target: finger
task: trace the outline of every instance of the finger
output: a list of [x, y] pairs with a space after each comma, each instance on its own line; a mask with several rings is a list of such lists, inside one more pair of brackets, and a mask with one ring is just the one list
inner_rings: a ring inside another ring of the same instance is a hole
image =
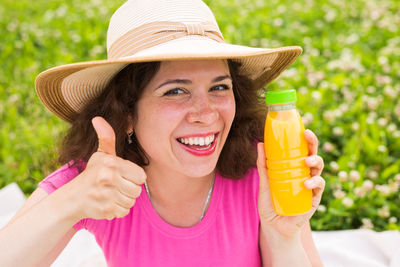
[[[130, 208], [126, 208], [122, 206], [117, 203], [115, 206], [114, 218], [122, 218], [126, 216], [130, 213]], [[136, 200], [133, 200], [133, 202], [132, 206], [133, 206]]]
[[267, 174], [266, 158], [265, 156], [264, 143], [260, 142], [257, 145], [258, 158], [257, 159], [257, 166], [260, 180], [259, 184], [260, 192], [263, 188], [265, 190], [266, 187], [268, 187]]
[[309, 156], [310, 155], [316, 155], [318, 151], [318, 140], [316, 136], [311, 130], [307, 129], [306, 129], [304, 133], [304, 136], [308, 143]]
[[316, 155], [312, 155], [312, 156], [307, 157], [305, 161], [307, 166], [310, 167], [311, 172], [311, 176], [317, 176], [321, 175], [322, 171], [324, 167], [324, 162], [322, 158], [320, 156]]
[[139, 185], [143, 184], [146, 180], [147, 176], [143, 168], [128, 160], [126, 160], [119, 158], [119, 172], [121, 176], [127, 180], [136, 184]]
[[125, 195], [118, 192], [115, 195], [114, 199], [115, 203], [116, 204], [126, 209], [129, 209], [135, 204], [136, 198], [132, 198], [125, 196]]
[[131, 199], [134, 199], [139, 197], [142, 191], [142, 187], [141, 186], [136, 184], [121, 177], [118, 181], [116, 185], [120, 193]]
[[98, 139], [98, 149], [97, 151], [106, 153], [112, 155], [116, 156], [115, 143], [115, 134], [113, 129], [111, 126], [104, 118], [98, 116], [92, 119], [92, 124], [96, 132]]
[[325, 180], [320, 176], [315, 176], [305, 181], [304, 184], [307, 188], [312, 190], [313, 192], [313, 198], [312, 203], [313, 201], [313, 206], [318, 206], [321, 200], [322, 194], [324, 190], [325, 186]]

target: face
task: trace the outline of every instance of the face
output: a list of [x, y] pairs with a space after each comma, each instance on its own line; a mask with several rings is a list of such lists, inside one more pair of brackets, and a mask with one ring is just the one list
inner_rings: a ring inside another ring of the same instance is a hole
[[168, 171], [177, 172], [190, 177], [201, 177], [209, 174], [214, 170], [233, 121], [235, 114], [235, 102], [229, 69], [225, 60], [207, 60], [197, 61], [174, 61], [162, 62], [159, 70], [144, 90], [143, 94], [138, 102], [137, 117], [133, 125], [136, 137], [148, 156], [150, 163], [148, 167], [161, 173]]

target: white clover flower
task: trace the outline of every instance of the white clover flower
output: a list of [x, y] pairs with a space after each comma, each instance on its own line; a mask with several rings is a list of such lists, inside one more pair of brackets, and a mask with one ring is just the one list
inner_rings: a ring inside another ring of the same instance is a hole
[[384, 90], [384, 94], [386, 95], [392, 99], [396, 99], [398, 94], [398, 92], [390, 86], [385, 86]]
[[373, 180], [376, 180], [374, 179], [378, 178], [378, 172], [374, 170], [371, 170], [367, 172], [367, 177]]
[[387, 147], [383, 145], [379, 145], [378, 147], [378, 151], [383, 153], [387, 151]]
[[333, 112], [328, 110], [329, 111], [325, 111], [323, 114], [323, 117], [325, 121], [329, 122], [333, 122], [335, 120], [335, 116]]
[[321, 97], [321, 93], [318, 91], [313, 91], [311, 94], [312, 99], [317, 102], [320, 101]]
[[343, 129], [341, 127], [337, 126], [333, 128], [333, 134], [336, 136], [342, 136], [343, 134]]
[[339, 164], [338, 166], [337, 162], [333, 161], [331, 162], [329, 163], [331, 164], [329, 164], [332, 170], [336, 172], [337, 171], [339, 170]]
[[377, 91], [376, 90], [374, 86], [368, 86], [366, 90], [368, 93], [373, 94]]
[[387, 125], [387, 119], [385, 118], [379, 118], [377, 122], [379, 126], [383, 127]]
[[304, 95], [308, 94], [309, 89], [306, 87], [303, 86], [298, 89], [300, 94]]
[[345, 192], [339, 189], [337, 190], [335, 190], [333, 194], [335, 198], [340, 199], [344, 198], [345, 196]]
[[341, 171], [338, 173], [339, 181], [344, 182], [346, 182], [348, 178], [348, 175], [346, 171]]
[[322, 147], [323, 151], [328, 153], [333, 151], [335, 148], [335, 147], [332, 143], [328, 142], [325, 142]]
[[339, 109], [342, 113], [342, 114], [348, 111], [349, 109], [349, 108], [348, 104], [344, 103], [340, 105], [339, 108]]
[[350, 160], [347, 164], [349, 168], [354, 168], [355, 167], [355, 163], [351, 161]]
[[273, 25], [277, 27], [279, 27], [283, 25], [283, 19], [279, 18], [277, 18], [273, 20]]
[[392, 82], [392, 81], [391, 77], [384, 75], [377, 75], [376, 77], [375, 75], [376, 81], [379, 85], [387, 84], [391, 84]]
[[397, 127], [394, 123], [392, 123], [388, 125], [387, 130], [390, 134], [391, 133], [395, 131], [396, 131]]
[[373, 189], [374, 185], [372, 181], [370, 180], [365, 180], [362, 185], [362, 189], [366, 191], [371, 191]]
[[399, 173], [395, 175], [394, 178], [396, 182], [400, 182], [400, 173]]
[[8, 99], [8, 103], [11, 103], [12, 104], [20, 101], [20, 96], [16, 94], [12, 94]]
[[354, 122], [354, 124], [353, 122], [351, 126], [352, 130], [357, 131], [359, 128], [359, 123], [358, 122]]
[[367, 97], [366, 99], [367, 103], [367, 106], [369, 110], [376, 110], [377, 106], [378, 108], [379, 103], [378, 99], [374, 98]]
[[351, 172], [350, 170], [349, 176], [350, 180], [354, 182], [358, 181], [360, 178], [360, 173], [358, 171], [354, 170], [352, 170]]
[[366, 120], [367, 124], [372, 124], [376, 121], [375, 120], [373, 117], [369, 116], [368, 116]]
[[334, 115], [337, 119], [337, 117], [341, 117], [343, 114], [343, 113], [340, 109], [336, 109], [334, 110], [333, 111]]
[[359, 35], [355, 33], [353, 33], [347, 37], [346, 40], [346, 44], [352, 44], [358, 41], [359, 39]]
[[373, 228], [373, 224], [369, 218], [364, 218], [360, 221], [362, 221], [362, 226], [359, 228], [364, 229], [371, 229]]
[[391, 180], [389, 183], [389, 187], [390, 193], [397, 193], [399, 190], [400, 184], [398, 182]]
[[359, 197], [364, 197], [366, 193], [366, 191], [364, 189], [360, 187], [356, 187], [354, 190], [355, 195]]
[[326, 206], [325, 206], [321, 204], [320, 204], [317, 209], [319, 212], [325, 212], [326, 210]]
[[334, 21], [337, 16], [337, 14], [335, 10], [333, 9], [329, 9], [325, 14], [325, 15], [324, 19], [328, 22], [330, 22]]
[[378, 56], [378, 63], [381, 65], [386, 65], [388, 62], [388, 58], [384, 56], [380, 56], [379, 58]]
[[389, 207], [387, 206], [383, 206], [382, 208], [378, 209], [378, 216], [380, 216], [382, 218], [388, 218], [390, 215]]
[[320, 86], [320, 88], [328, 89], [330, 87], [333, 91], [337, 91], [338, 88], [336, 84], [331, 84], [328, 82], [324, 80], [325, 81], [321, 81]]
[[7, 30], [10, 32], [12, 32], [17, 29], [18, 25], [18, 22], [14, 20], [15, 21], [11, 21], [7, 26]]
[[395, 217], [390, 217], [388, 221], [390, 222], [388, 223], [393, 223], [393, 224], [397, 223], [398, 219]]
[[353, 206], [354, 202], [353, 199], [349, 198], [350, 197], [346, 197], [342, 199], [342, 203], [345, 207], [349, 207]]
[[393, 137], [397, 138], [400, 137], [400, 130], [398, 130], [393, 133]]
[[397, 106], [396, 106], [394, 111], [396, 115], [400, 116], [400, 102], [398, 102]]
[[309, 125], [311, 122], [312, 124], [312, 122], [314, 118], [312, 113], [306, 112], [308, 113], [305, 113], [302, 119], [303, 119], [303, 123], [306, 125]]
[[389, 195], [390, 193], [390, 189], [388, 185], [377, 185], [375, 186], [376, 190], [377, 190], [384, 196]]
[[89, 52], [90, 56], [94, 57], [98, 55], [99, 55], [104, 52], [103, 47], [104, 46], [96, 45], [98, 46], [94, 46]]

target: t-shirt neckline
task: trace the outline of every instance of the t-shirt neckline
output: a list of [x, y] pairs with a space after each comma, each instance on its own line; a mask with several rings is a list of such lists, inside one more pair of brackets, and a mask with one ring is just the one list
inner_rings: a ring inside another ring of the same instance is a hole
[[145, 190], [144, 185], [142, 185], [142, 192], [138, 200], [140, 207], [144, 212], [146, 219], [150, 222], [152, 226], [165, 235], [172, 237], [181, 238], [187, 238], [196, 236], [200, 234], [207, 229], [214, 220], [217, 214], [219, 203], [222, 196], [223, 178], [216, 172], [214, 185], [210, 201], [209, 207], [202, 220], [193, 226], [189, 227], [180, 227], [174, 226], [168, 223], [161, 218], [155, 210], [151, 203], [149, 198]]

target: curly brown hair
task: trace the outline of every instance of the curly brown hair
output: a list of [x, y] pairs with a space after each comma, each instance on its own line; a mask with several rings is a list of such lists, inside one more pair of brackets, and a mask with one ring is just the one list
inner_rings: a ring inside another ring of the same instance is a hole
[[[148, 164], [146, 153], [134, 137], [131, 145], [126, 140], [127, 125], [137, 115], [136, 104], [144, 89], [160, 68], [160, 62], [146, 62], [144, 63], [133, 63], [126, 66], [114, 77], [100, 95], [88, 103], [81, 112], [75, 114], [71, 126], [63, 140], [59, 149], [59, 156], [58, 161], [62, 164], [69, 163], [73, 165], [81, 161], [87, 161], [93, 153], [97, 150], [98, 144], [97, 136], [91, 123], [92, 117], [101, 116], [113, 127], [116, 137], [116, 152], [119, 157], [130, 160], [142, 167]], [[227, 139], [217, 164], [217, 170], [222, 176], [237, 179], [243, 177], [250, 168], [256, 166], [257, 153], [256, 148], [256, 141], [263, 141], [264, 121], [266, 114], [266, 109], [259, 89], [251, 88], [249, 79], [239, 73], [239, 63], [228, 59], [228, 64], [232, 80], [236, 106], [236, 113]]]

